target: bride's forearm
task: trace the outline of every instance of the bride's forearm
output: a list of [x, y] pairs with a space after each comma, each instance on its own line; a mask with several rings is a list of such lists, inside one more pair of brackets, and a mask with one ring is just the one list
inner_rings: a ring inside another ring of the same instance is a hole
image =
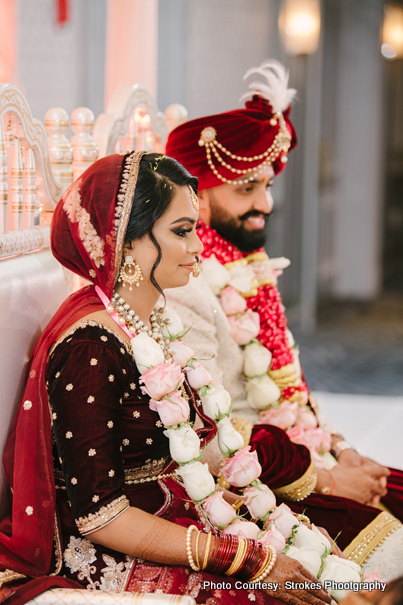
[[[186, 549], [186, 537], [187, 529], [183, 527], [145, 512], [137, 508], [131, 507], [116, 519], [103, 528], [93, 532], [87, 536], [89, 540], [125, 554], [140, 558], [157, 563], [187, 566], [189, 565]], [[208, 535], [201, 532], [199, 537], [198, 544], [199, 561], [203, 561]], [[192, 542], [193, 546], [192, 551], [194, 557], [196, 540], [194, 531]]]

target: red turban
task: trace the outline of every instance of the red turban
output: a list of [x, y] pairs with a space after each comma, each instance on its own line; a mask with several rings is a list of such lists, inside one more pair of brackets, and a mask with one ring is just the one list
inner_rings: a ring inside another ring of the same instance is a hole
[[174, 129], [169, 135], [166, 147], [166, 154], [174, 158], [184, 165], [191, 174], [199, 178], [199, 190], [215, 187], [227, 182], [239, 181], [245, 178], [244, 174], [252, 172], [265, 164], [271, 164], [276, 175], [285, 167], [288, 151], [296, 146], [297, 140], [295, 130], [289, 118], [290, 106], [284, 112], [274, 113], [268, 101], [255, 94], [251, 101], [246, 102], [245, 108], [188, 121]]

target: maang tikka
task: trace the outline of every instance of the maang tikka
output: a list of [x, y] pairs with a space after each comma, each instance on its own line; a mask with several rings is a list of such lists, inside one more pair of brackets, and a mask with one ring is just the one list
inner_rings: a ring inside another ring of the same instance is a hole
[[132, 285], [135, 284], [138, 288], [140, 285], [140, 281], [143, 281], [142, 271], [139, 265], [136, 264], [132, 256], [129, 255], [125, 257], [125, 261], [120, 270], [118, 282], [121, 282], [124, 288], [129, 283], [129, 290], [132, 291]]

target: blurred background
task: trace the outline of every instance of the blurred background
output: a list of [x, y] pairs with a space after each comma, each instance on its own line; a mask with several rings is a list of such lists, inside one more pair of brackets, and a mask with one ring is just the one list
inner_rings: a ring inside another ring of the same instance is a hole
[[[337, 409], [335, 424], [353, 440], [359, 423], [369, 443], [376, 439], [363, 421], [369, 410], [375, 419], [382, 408], [382, 419], [376, 431], [385, 431], [381, 446], [383, 461], [403, 465], [403, 453], [396, 451], [384, 454], [403, 422], [403, 0], [390, 3], [379, 0], [0, 0], [0, 81], [16, 83], [26, 95], [34, 116], [42, 120], [51, 106], [62, 106], [69, 114], [78, 106], [90, 107], [96, 116], [104, 111], [119, 83], [143, 83], [150, 89], [162, 111], [173, 102], [185, 105], [191, 118], [236, 108], [248, 85], [242, 79], [245, 72], [268, 58], [276, 58], [290, 69], [290, 85], [299, 91], [291, 114], [299, 136], [299, 145], [290, 155], [287, 169], [276, 180], [274, 188], [275, 209], [269, 222], [268, 255], [287, 257], [293, 262], [278, 281], [290, 324], [300, 345], [302, 363], [310, 388], [319, 392], [322, 405]], [[338, 393], [351, 394], [335, 407]]]

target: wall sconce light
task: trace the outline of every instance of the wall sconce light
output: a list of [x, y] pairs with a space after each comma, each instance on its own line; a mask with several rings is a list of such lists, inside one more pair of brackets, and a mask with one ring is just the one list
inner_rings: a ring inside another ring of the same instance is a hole
[[320, 9], [320, 0], [282, 0], [279, 17], [279, 28], [287, 53], [291, 55], [306, 55], [315, 53], [318, 47], [320, 34], [320, 24], [321, 20]]
[[391, 4], [387, 4], [384, 8], [384, 15], [382, 37], [382, 44], [381, 51], [384, 57], [388, 59], [403, 58], [403, 8], [401, 5]]

